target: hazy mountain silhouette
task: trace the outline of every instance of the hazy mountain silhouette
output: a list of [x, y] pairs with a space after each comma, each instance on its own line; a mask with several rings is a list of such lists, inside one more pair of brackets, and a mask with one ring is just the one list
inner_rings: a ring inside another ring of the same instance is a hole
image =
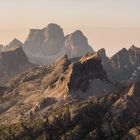
[[58, 25], [56, 24], [49, 24], [46, 28], [40, 29], [31, 29], [29, 34], [24, 44], [24, 49], [31, 62], [39, 64], [50, 64], [56, 60], [56, 59], [61, 57], [66, 54], [67, 54], [69, 58], [78, 57], [79, 57], [86, 54], [88, 52], [93, 52], [93, 49], [89, 45], [87, 39], [82, 32], [78, 30], [73, 33], [70, 34], [65, 36], [64, 35], [63, 29]]

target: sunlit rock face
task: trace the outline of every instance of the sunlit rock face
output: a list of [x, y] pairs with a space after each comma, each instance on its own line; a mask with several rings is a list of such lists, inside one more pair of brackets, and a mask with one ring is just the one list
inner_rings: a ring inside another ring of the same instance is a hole
[[59, 25], [50, 23], [46, 28], [40, 29], [31, 29], [27, 39], [26, 40], [24, 44], [24, 49], [30, 60], [34, 62], [34, 63], [49, 64], [53, 62], [58, 58], [63, 56], [63, 55], [67, 54], [69, 58], [78, 57], [83, 55], [87, 53], [88, 52], [93, 52], [92, 48], [89, 45], [86, 38], [81, 31], [78, 30], [73, 33], [66, 36], [64, 36], [64, 34], [63, 30]]

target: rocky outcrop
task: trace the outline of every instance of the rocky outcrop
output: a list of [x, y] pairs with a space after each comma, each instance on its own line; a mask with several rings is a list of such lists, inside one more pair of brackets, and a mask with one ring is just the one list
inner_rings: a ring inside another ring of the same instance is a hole
[[31, 67], [31, 65], [28, 60], [28, 59], [23, 50], [21, 46], [18, 46], [18, 47], [12, 50], [12, 49], [8, 51], [4, 52], [1, 52], [0, 55], [0, 82], [1, 84], [8, 80], [10, 77], [21, 72], [30, 67]]
[[[101, 94], [105, 94], [109, 92], [114, 89], [113, 85], [108, 81], [106, 74], [101, 64], [101, 59], [99, 55], [95, 53], [92, 54], [88, 54], [82, 57], [78, 62], [70, 63], [70, 62], [66, 56], [61, 59], [60, 60], [55, 62], [54, 67], [52, 74], [48, 75], [45, 76], [42, 81], [42, 84], [46, 83], [46, 81], [50, 81], [51, 85], [45, 91], [45, 92], [49, 97], [54, 98], [52, 97], [64, 99], [68, 97], [69, 96], [74, 96], [82, 98], [86, 98], [90, 96], [98, 96]], [[54, 79], [53, 77], [49, 75], [55, 75]], [[98, 88], [99, 86], [101, 86], [99, 91]]]
[[63, 30], [59, 25], [53, 24], [49, 24], [47, 27], [41, 30], [31, 29], [28, 37], [26, 41], [25, 42], [24, 47], [25, 45], [25, 51], [27, 50], [28, 52], [28, 50], [33, 53], [42, 53], [44, 55], [54, 55], [59, 54], [59, 50], [60, 52], [63, 46], [64, 40], [64, 35]]
[[121, 82], [125, 82], [131, 79], [131, 76], [132, 78], [136, 70], [139, 69], [140, 63], [140, 49], [134, 46], [133, 46], [128, 49], [128, 50], [124, 48], [114, 55], [109, 59], [106, 58], [104, 52], [102, 55], [100, 50], [98, 53], [101, 54], [102, 59], [102, 63], [105, 70], [107, 72], [108, 78], [112, 80], [113, 81]]
[[113, 56], [111, 57], [111, 61], [113, 68], [113, 69], [118, 70], [123, 68], [127, 68], [130, 64], [130, 67], [132, 65], [129, 57], [129, 53], [128, 53], [127, 49], [124, 48], [121, 50]]
[[51, 139], [58, 140], [65, 140], [65, 139], [69, 140], [74, 139], [79, 140], [83, 139], [88, 140], [98, 140], [102, 139], [106, 140], [111, 139], [116, 140], [121, 139], [119, 140], [124, 140], [129, 139], [127, 140], [139, 139], [140, 135], [139, 126], [140, 119], [139, 94], [139, 90], [140, 85], [139, 81], [135, 81], [135, 82], [124, 90], [117, 93], [108, 94], [99, 98], [95, 97], [91, 97], [83, 100], [76, 98], [71, 98], [58, 102], [49, 108], [45, 108], [42, 110], [38, 110], [35, 114], [30, 112], [30, 117], [27, 117], [22, 123], [18, 123], [11, 125], [4, 125], [0, 127], [0, 138], [4, 140], [7, 138], [20, 139], [28, 139], [26, 138], [35, 139], [44, 139], [53, 140]]
[[[135, 82], [134, 82], [126, 94], [125, 94], [116, 101], [110, 109], [108, 113], [104, 116], [102, 127], [102, 133], [106, 139], [112, 138], [113, 139], [123, 139], [122, 134], [124, 137], [125, 140], [126, 138], [125, 139], [126, 136], [124, 135], [129, 135], [131, 128], [136, 127], [136, 124], [140, 122], [140, 111], [139, 113], [140, 108], [139, 104], [140, 96], [139, 92], [140, 90], [140, 81], [138, 80]], [[128, 139], [131, 139], [130, 135]], [[138, 134], [139, 135], [140, 135], [139, 131]]]
[[15, 49], [19, 46], [23, 46], [23, 43], [17, 39], [16, 38], [12, 40], [9, 44], [5, 46], [0, 44], [0, 52], [4, 52], [9, 51]]
[[72, 69], [72, 73], [70, 78], [69, 87], [71, 89], [83, 89], [81, 90], [85, 91], [87, 90], [89, 85], [90, 85], [90, 82], [94, 79], [107, 80], [107, 77], [105, 71], [104, 71], [101, 63], [101, 59], [99, 55], [97, 54], [88, 54], [84, 56], [77, 62], [78, 63], [73, 64]]
[[[0, 106], [0, 108], [7, 108], [6, 112], [0, 118], [3, 122], [1, 123], [14, 123], [18, 121], [23, 118], [26, 118], [30, 113], [33, 114], [38, 110], [42, 110], [45, 106], [45, 108], [50, 104], [49, 100], [50, 98], [53, 104], [59, 101], [67, 100], [68, 98], [72, 98], [85, 99], [91, 96], [99, 97], [107, 94], [115, 90], [116, 90], [113, 84], [108, 81], [106, 74], [102, 67], [101, 62], [101, 58], [95, 53], [91, 54], [84, 55], [78, 62], [71, 63], [66, 55], [60, 59], [59, 59], [54, 63], [50, 66], [41, 66], [33, 68], [13, 78], [7, 82], [6, 86], [8, 90], [7, 89], [4, 93], [3, 101], [6, 99], [5, 104]], [[11, 112], [14, 115], [10, 116]], [[3, 118], [9, 118], [8, 120]], [[11, 103], [11, 107], [9, 107]], [[16, 120], [13, 118], [17, 118]], [[10, 103], [9, 101], [10, 98]]]
[[92, 48], [89, 46], [87, 39], [84, 35], [80, 30], [79, 30], [75, 31], [76, 32], [70, 34], [65, 37], [65, 45], [66, 49], [65, 47], [68, 56], [69, 58], [80, 57], [84, 55], [85, 55], [85, 53], [89, 52], [93, 52]]
[[23, 43], [17, 39], [16, 38], [12, 40], [9, 44], [10, 45], [6, 45], [5, 48], [6, 51], [14, 49], [18, 47], [19, 46], [23, 46]]
[[0, 139], [4, 140], [9, 139], [37, 139], [60, 140], [79, 140], [83, 139], [88, 140], [98, 140], [102, 139], [106, 140], [110, 139], [112, 140], [139, 139], [140, 133], [139, 129], [140, 115], [140, 108], [139, 104], [140, 96], [140, 83], [139, 76], [132, 81], [127, 86], [117, 90], [114, 86], [108, 79], [106, 74], [101, 64], [101, 56], [97, 53], [92, 53], [84, 56], [80, 59], [74, 62], [71, 62], [66, 55], [49, 66], [44, 66], [44, 65], [35, 67], [11, 79], [4, 87], [0, 88], [1, 95], [0, 98]]
[[58, 58], [60, 58], [66, 54], [67, 54], [69, 58], [78, 57], [83, 55], [87, 53], [88, 52], [93, 52], [92, 48], [88, 45], [87, 39], [83, 34], [81, 31], [75, 31], [74, 33], [70, 34], [65, 37], [63, 31], [63, 30], [59, 25], [55, 24], [49, 24], [46, 28], [40, 29], [34, 29], [30, 30], [30, 32], [24, 44], [24, 49], [30, 60], [31, 61], [38, 64], [50, 64], [56, 60]]
[[109, 59], [106, 54], [106, 52], [104, 48], [103, 48], [99, 50], [98, 49], [98, 53], [101, 57], [102, 61], [103, 64], [107, 62]]

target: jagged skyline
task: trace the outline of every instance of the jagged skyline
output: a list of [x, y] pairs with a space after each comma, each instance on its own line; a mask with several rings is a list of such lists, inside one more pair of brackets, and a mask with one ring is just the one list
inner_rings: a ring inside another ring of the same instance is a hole
[[89, 42], [95, 50], [97, 50], [103, 47], [107, 49], [107, 53], [110, 55], [118, 50], [123, 47], [130, 47], [130, 45], [135, 44], [136, 46], [140, 46], [139, 35], [140, 37], [140, 17], [138, 16], [140, 12], [139, 8], [140, 2], [139, 0], [108, 0], [76, 0], [67, 1], [69, 0], [60, 0], [62, 1], [56, 0], [26, 0], [22, 1], [16, 0], [1, 0], [0, 7], [1, 10], [0, 15], [1, 19], [0, 28], [0, 34], [1, 38], [0, 40], [0, 44], [6, 44], [14, 38], [18, 38], [23, 42], [26, 38], [30, 28], [42, 28], [46, 26], [50, 23], [56, 23], [60, 25], [64, 28], [65, 34], [72, 32], [77, 29], [82, 30], [89, 40]]

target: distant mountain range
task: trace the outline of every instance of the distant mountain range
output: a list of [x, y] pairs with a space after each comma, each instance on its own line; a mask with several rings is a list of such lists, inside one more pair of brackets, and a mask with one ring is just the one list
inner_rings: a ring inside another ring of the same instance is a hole
[[[28, 58], [31, 63], [36, 64], [51, 64], [57, 59], [62, 57], [66, 54], [71, 60], [75, 59], [79, 59], [82, 56], [89, 52], [94, 52], [91, 46], [89, 46], [87, 39], [84, 35], [80, 30], [75, 31], [75, 32], [65, 36], [63, 30], [59, 25], [50, 23], [46, 28], [40, 29], [31, 29], [29, 34], [25, 42], [26, 43], [23, 43], [17, 39], [15, 39], [9, 43], [10, 44], [5, 46], [1, 45], [0, 46], [0, 52], [7, 52], [7, 51], [15, 48], [18, 46], [22, 46], [24, 51]], [[128, 49], [128, 50], [124, 48], [118, 52], [110, 58], [107, 57], [105, 53], [105, 49], [101, 49], [97, 52], [101, 55], [102, 61], [103, 66], [107, 73], [108, 77], [111, 81], [122, 82], [124, 82], [128, 80], [132, 77], [132, 73], [139, 67], [140, 63], [140, 49], [136, 47], [134, 45]]]
[[24, 44], [24, 49], [31, 62], [39, 64], [50, 64], [58, 58], [62, 57], [63, 55], [67, 54], [69, 58], [77, 57], [81, 57], [82, 56], [88, 52], [93, 52], [93, 49], [89, 45], [87, 39], [84, 35], [80, 30], [75, 31], [75, 32], [65, 36], [64, 35], [63, 29], [58, 25], [56, 24], [49, 24], [46, 28], [40, 29], [31, 29], [27, 39], [26, 40]]
[[87, 39], [82, 32], [78, 30], [64, 37], [63, 29], [58, 24], [50, 24], [45, 28], [40, 30], [36, 29], [32, 29], [25, 43], [20, 42], [19, 40], [15, 39], [6, 46], [0, 45], [0, 140], [20, 140], [24, 139], [31, 140], [99, 140], [140, 140], [140, 58], [140, 48], [138, 48], [133, 45], [128, 50], [124, 48], [110, 58], [106, 54], [104, 47], [95, 53], [89, 45]]
[[[50, 23], [46, 28], [40, 29], [31, 29], [29, 34], [25, 42], [26, 43], [23, 43], [17, 39], [12, 40], [7, 46], [0, 45], [0, 51], [3, 55], [3, 52], [8, 54], [8, 50], [13, 52], [15, 51], [17, 46], [22, 46], [23, 50], [22, 54], [24, 54], [25, 55], [20, 57], [28, 57], [29, 60], [25, 59], [29, 62], [37, 65], [42, 64], [46, 64], [50, 65], [51, 64], [57, 59], [62, 57], [66, 54], [67, 55], [69, 59], [73, 60], [77, 59], [78, 60], [82, 56], [89, 52], [94, 52], [91, 46], [89, 46], [87, 39], [84, 35], [80, 30], [75, 31], [75, 32], [65, 36], [63, 30], [59, 25]], [[108, 77], [111, 81], [121, 82], [125, 82], [129, 80], [137, 70], [139, 68], [140, 64], [140, 48], [136, 47], [133, 45], [128, 50], [124, 48], [118, 52], [110, 58], [106, 56], [105, 50], [104, 48], [99, 50], [98, 52], [102, 59], [102, 63], [104, 68], [107, 73]], [[0, 60], [2, 64], [3, 59], [1, 58]], [[9, 77], [8, 74], [6, 77]], [[0, 80], [3, 79], [3, 78], [0, 78]], [[11, 74], [16, 75], [16, 71], [15, 74]], [[14, 61], [18, 61], [18, 58], [17, 60]], [[7, 62], [10, 63], [12, 62]], [[2, 65], [1, 68], [2, 70]], [[4, 78], [5, 79], [5, 75]]]

